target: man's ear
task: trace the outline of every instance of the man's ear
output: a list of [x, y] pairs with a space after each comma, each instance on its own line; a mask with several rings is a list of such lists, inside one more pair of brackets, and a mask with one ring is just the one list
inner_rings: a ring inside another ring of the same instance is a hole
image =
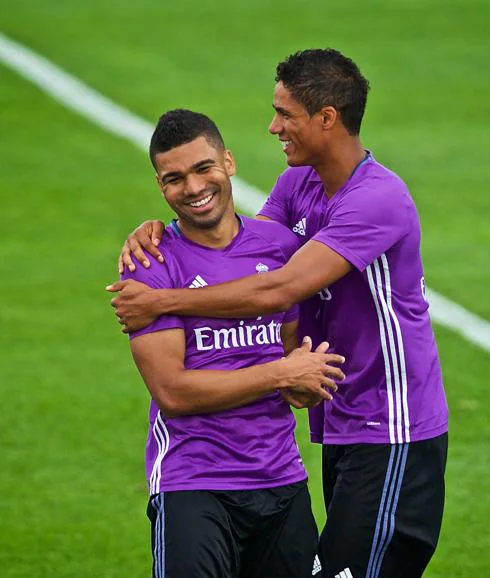
[[236, 171], [236, 164], [232, 154], [230, 150], [226, 149], [225, 148], [224, 155], [224, 160], [225, 164], [226, 172], [229, 177], [235, 175]]
[[320, 111], [321, 118], [322, 122], [322, 130], [331, 130], [337, 121], [339, 117], [338, 112], [334, 107], [330, 106], [324, 106]]

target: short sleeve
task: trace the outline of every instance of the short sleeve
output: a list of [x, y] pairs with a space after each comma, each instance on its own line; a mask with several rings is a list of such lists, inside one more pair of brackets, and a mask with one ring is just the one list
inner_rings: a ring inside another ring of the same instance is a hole
[[[161, 263], [155, 260], [152, 256], [145, 252], [151, 265], [147, 270], [137, 262], [135, 272], [130, 272], [126, 267], [124, 272], [121, 276], [121, 280], [130, 279], [143, 283], [154, 289], [159, 289], [174, 288], [167, 261], [167, 256], [160, 245], [160, 251], [164, 254], [165, 262]], [[129, 338], [131, 339], [137, 336], [164, 330], [179, 328], [184, 329], [184, 322], [180, 317], [169, 315], [162, 315], [149, 325], [139, 330], [129, 333]]]
[[263, 207], [259, 210], [258, 215], [264, 216], [285, 226], [288, 227], [290, 221], [289, 216], [290, 210], [289, 212], [288, 190], [291, 190], [287, 183], [286, 173], [283, 173], [277, 180]]
[[398, 186], [391, 190], [385, 187], [377, 189], [364, 186], [360, 186], [350, 191], [339, 200], [338, 204], [333, 210], [328, 225], [321, 229], [312, 239], [324, 244], [342, 256], [361, 272], [377, 258], [401, 239], [408, 231], [408, 198]]

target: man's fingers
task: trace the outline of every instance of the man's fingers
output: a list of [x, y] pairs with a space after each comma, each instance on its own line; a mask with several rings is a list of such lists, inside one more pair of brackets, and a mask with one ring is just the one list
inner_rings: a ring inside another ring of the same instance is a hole
[[342, 381], [345, 379], [345, 375], [340, 368], [328, 365], [323, 366], [323, 374], [328, 377], [334, 379], [338, 381]]
[[[142, 247], [156, 259], [160, 262], [163, 262], [163, 257], [161, 253], [155, 244], [155, 241], [150, 238], [146, 236], [140, 237], [136, 235], [136, 240], [133, 240], [131, 244], [131, 248], [135, 254], [138, 249], [142, 254], [141, 247]], [[150, 266], [149, 261], [147, 266], [146, 264], [145, 267]]]
[[302, 343], [301, 348], [302, 349], [305, 351], [311, 351], [312, 347], [312, 341], [310, 337], [309, 336], [305, 336]]
[[320, 388], [318, 392], [318, 393], [324, 400], [331, 401], [333, 398], [331, 394], [329, 393], [327, 389], [321, 388]]
[[123, 266], [126, 266], [130, 272], [134, 272], [136, 268], [136, 267], [131, 257], [131, 253], [128, 248], [128, 250], [123, 252], [121, 255]]
[[[120, 291], [128, 284], [129, 280], [126, 280], [122, 281], [118, 281], [112, 284], [108, 285], [105, 289], [110, 292], [118, 292]], [[112, 304], [113, 299], [110, 303]]]
[[292, 406], [297, 409], [302, 409], [303, 405], [293, 396], [287, 393], [288, 392], [283, 392], [283, 396], [286, 402], [288, 403]]
[[128, 240], [128, 245], [131, 252], [131, 256], [133, 257], [146, 268], [150, 267], [150, 263], [147, 256], [144, 251], [141, 244], [137, 241], [132, 239], [133, 240]]
[[336, 392], [338, 388], [338, 387], [334, 380], [328, 377], [325, 377], [323, 380], [323, 387], [331, 390], [334, 392]]
[[154, 246], [158, 246], [163, 235], [165, 226], [163, 222], [158, 220], [153, 220], [155, 221], [151, 221], [151, 240], [154, 245]]
[[[159, 250], [154, 244], [150, 244], [148, 249], [146, 249], [155, 259], [161, 263], [165, 262], [164, 261], [164, 257]], [[159, 244], [158, 242], [157, 245]]]
[[326, 364], [341, 365], [345, 362], [345, 357], [337, 354], [330, 354], [326, 353], [328, 354], [322, 354], [322, 358], [323, 360]]
[[315, 350], [315, 352], [322, 353], [326, 353], [329, 347], [329, 343], [325, 341], [321, 343], [320, 344]]

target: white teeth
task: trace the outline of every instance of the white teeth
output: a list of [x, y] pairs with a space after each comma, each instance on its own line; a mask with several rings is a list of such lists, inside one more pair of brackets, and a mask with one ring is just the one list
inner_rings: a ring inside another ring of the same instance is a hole
[[193, 207], [199, 207], [204, 205], [208, 203], [212, 199], [213, 195], [214, 194], [212, 194], [207, 197], [199, 201], [191, 203], [189, 204]]
[[281, 141], [281, 143], [283, 150], [290, 144], [291, 144], [292, 141], [288, 140], [289, 141]]

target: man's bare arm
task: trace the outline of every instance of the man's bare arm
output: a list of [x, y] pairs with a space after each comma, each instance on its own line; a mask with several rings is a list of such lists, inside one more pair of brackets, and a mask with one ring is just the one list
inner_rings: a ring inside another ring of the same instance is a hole
[[228, 318], [251, 317], [274, 312], [287, 310], [293, 305], [313, 295], [323, 288], [330, 285], [345, 275], [352, 269], [352, 265], [340, 255], [322, 243], [315, 241], [310, 241], [293, 255], [289, 262], [277, 270], [195, 290], [189, 289], [146, 290], [144, 286], [136, 286], [134, 281], [123, 281], [109, 286], [107, 290], [120, 293], [111, 303], [126, 330], [134, 330], [143, 327], [161, 314], [195, 315], [210, 317]]
[[311, 341], [306, 340], [301, 347], [295, 350], [286, 358], [260, 365], [236, 370], [189, 370], [184, 367], [185, 349], [185, 337], [182, 329], [173, 329], [138, 336], [131, 341], [131, 350], [136, 364], [154, 400], [164, 413], [170, 417], [220, 411], [247, 404], [275, 390], [294, 386], [298, 390], [317, 394], [327, 401], [332, 398], [326, 388], [336, 389], [336, 384], [330, 376], [337, 370], [336, 378], [341, 380], [343, 375], [339, 368], [328, 367], [327, 363], [342, 364], [343, 358], [339, 355], [311, 352]]

